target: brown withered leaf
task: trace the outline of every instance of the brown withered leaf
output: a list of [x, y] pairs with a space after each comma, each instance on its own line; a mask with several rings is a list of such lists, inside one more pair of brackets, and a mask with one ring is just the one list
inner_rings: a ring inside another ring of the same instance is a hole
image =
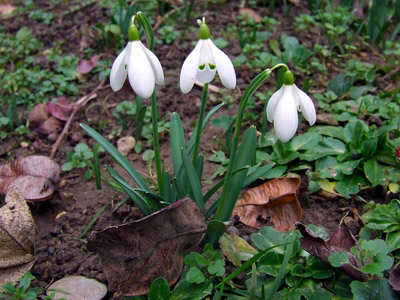
[[77, 65], [77, 73], [82, 74], [86, 74], [93, 70], [97, 65], [98, 59], [98, 55], [96, 54], [93, 56], [92, 56], [90, 60], [79, 60], [78, 64]]
[[390, 285], [392, 286], [395, 291], [400, 291], [400, 266], [398, 265], [393, 269], [391, 270], [389, 280]]
[[[338, 228], [326, 241], [301, 223], [297, 223], [296, 228], [300, 231], [303, 236], [300, 240], [301, 245], [303, 249], [327, 263], [330, 264], [328, 257], [335, 252], [347, 252], [349, 258], [349, 262], [354, 266], [361, 268], [362, 266], [360, 262], [355, 259], [354, 255], [350, 251], [351, 248], [357, 244], [355, 239], [347, 228]], [[357, 270], [348, 264], [346, 264], [341, 267], [337, 268], [346, 273], [355, 280], [364, 281], [368, 280], [368, 275], [362, 273], [361, 271]]]
[[46, 109], [48, 113], [49, 113], [58, 120], [67, 121], [72, 110], [73, 110], [73, 106], [72, 103], [63, 96], [58, 98], [56, 102], [54, 102], [50, 101], [46, 103]]
[[296, 193], [301, 181], [299, 178], [276, 178], [249, 190], [238, 200], [232, 214], [239, 216], [241, 222], [251, 227], [260, 228], [263, 224], [262, 220], [268, 220], [275, 229], [282, 231], [287, 231], [293, 228], [294, 224], [301, 220], [302, 210], [297, 198]]
[[4, 2], [0, 3], [0, 14], [9, 14], [15, 10], [16, 8], [15, 6], [7, 2]]
[[262, 21], [262, 19], [261, 15], [252, 9], [248, 8], [240, 8], [239, 10], [239, 14], [241, 14], [245, 17], [250, 18], [254, 18], [254, 21], [257, 23]]
[[159, 277], [165, 278], [170, 285], [174, 284], [180, 276], [183, 266], [183, 252], [191, 248], [198, 246], [206, 230], [206, 225], [200, 209], [194, 201], [187, 197], [167, 207], [142, 219], [125, 224], [108, 228], [100, 232], [92, 232], [87, 246], [89, 250], [99, 254], [103, 265], [103, 271], [109, 283], [109, 288], [118, 291], [127, 296], [133, 296], [147, 294], [153, 280]]
[[50, 114], [47, 110], [47, 104], [41, 103], [34, 106], [28, 115], [28, 119], [32, 128], [40, 133], [47, 135], [51, 134], [56, 133], [62, 130], [63, 126], [63, 122]]
[[32, 155], [30, 156], [17, 159], [7, 164], [0, 166], [0, 194], [7, 194], [12, 187], [17, 187], [21, 192], [24, 198], [28, 201], [41, 201], [49, 199], [53, 194], [55, 190], [52, 180], [55, 183], [58, 179], [60, 171], [59, 165], [51, 159], [45, 156]]
[[22, 194], [16, 187], [10, 189], [5, 198], [6, 205], [0, 208], [0, 286], [9, 281], [14, 282], [31, 269], [34, 263], [35, 258], [31, 253], [31, 248], [34, 242], [35, 236], [35, 226], [33, 218]]

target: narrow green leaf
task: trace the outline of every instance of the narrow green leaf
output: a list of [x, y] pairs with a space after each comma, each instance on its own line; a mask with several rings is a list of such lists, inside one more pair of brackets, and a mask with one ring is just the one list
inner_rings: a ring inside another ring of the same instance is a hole
[[95, 223], [99, 218], [105, 210], [107, 208], [108, 204], [107, 204], [105, 205], [104, 205], [90, 221], [84, 230], [79, 237], [79, 239], [83, 238], [85, 235]]
[[195, 202], [198, 204], [203, 213], [205, 212], [204, 207], [204, 201], [201, 188], [201, 184], [196, 172], [195, 168], [194, 168], [189, 156], [187, 154], [184, 150], [185, 149], [181, 149], [181, 153], [183, 161], [183, 162], [188, 178], [194, 197]]
[[86, 132], [99, 144], [104, 148], [107, 153], [109, 153], [112, 158], [125, 170], [138, 185], [141, 189], [148, 190], [149, 189], [146, 183], [136, 170], [122, 154], [109, 142], [100, 134], [89, 126], [85, 124], [81, 123], [80, 125], [83, 129]]
[[97, 191], [102, 189], [101, 184], [101, 174], [100, 167], [99, 156], [98, 151], [100, 146], [96, 143], [97, 144], [93, 145], [93, 155], [94, 161], [93, 163], [94, 167], [94, 171], [96, 182]]
[[131, 188], [121, 176], [114, 170], [110, 167], [108, 165], [107, 169], [110, 174], [119, 184], [124, 191], [134, 202], [142, 213], [146, 216], [151, 214], [152, 213], [150, 205], [147, 202], [141, 195], [131, 190]]
[[243, 169], [242, 170], [232, 175], [229, 185], [226, 198], [226, 202], [221, 215], [221, 220], [229, 220], [244, 183], [247, 175], [247, 170], [242, 168], [250, 166], [255, 154], [256, 136], [256, 131], [254, 127], [250, 127], [243, 138], [238, 150], [234, 164], [233, 169], [234, 172], [239, 169]]
[[182, 165], [183, 161], [181, 151], [186, 149], [184, 134], [184, 131], [180, 117], [177, 113], [172, 113], [170, 121], [170, 131], [171, 149], [173, 166], [175, 175], [177, 175], [179, 169]]

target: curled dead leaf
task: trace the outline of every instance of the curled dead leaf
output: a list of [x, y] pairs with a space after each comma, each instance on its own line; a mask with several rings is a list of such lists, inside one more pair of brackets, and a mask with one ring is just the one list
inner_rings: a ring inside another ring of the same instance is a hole
[[301, 220], [302, 210], [297, 198], [296, 193], [301, 181], [299, 178], [276, 178], [249, 190], [238, 200], [232, 214], [240, 217], [240, 221], [245, 224], [252, 227], [259, 228], [266, 223], [261, 220], [267, 220], [272, 223], [274, 228], [281, 231], [287, 231], [293, 228], [294, 224]]
[[3, 14], [9, 14], [15, 10], [16, 8], [15, 6], [7, 2], [3, 2], [5, 3], [0, 3], [0, 13]]
[[54, 102], [50, 101], [46, 103], [46, 109], [48, 113], [49, 113], [58, 120], [67, 121], [72, 110], [73, 110], [73, 106], [72, 103], [62, 96], [58, 98], [56, 102]]
[[14, 282], [32, 268], [35, 258], [31, 253], [31, 249], [35, 238], [35, 226], [33, 218], [22, 194], [15, 186], [8, 191], [5, 200], [6, 204], [0, 208], [0, 286], [9, 281]]
[[[356, 244], [356, 240], [347, 228], [338, 228], [326, 241], [301, 223], [297, 223], [296, 228], [300, 231], [303, 236], [300, 240], [301, 245], [303, 249], [327, 263], [330, 264], [328, 257], [335, 252], [346, 252], [349, 257], [349, 262], [354, 266], [361, 268], [361, 264], [349, 250]], [[348, 264], [346, 264], [338, 268], [339, 269], [347, 274], [354, 279], [360, 281], [368, 281], [368, 275], [361, 272]]]
[[40, 156], [35, 155], [17, 159], [7, 164], [0, 166], [0, 193], [5, 194], [13, 187], [17, 187], [21, 192], [24, 198], [29, 201], [41, 201], [49, 199], [53, 194], [55, 190], [53, 183], [57, 181], [60, 173], [60, 169], [57, 163], [45, 156]]
[[47, 105], [42, 103], [34, 106], [28, 115], [28, 119], [31, 127], [40, 133], [47, 135], [57, 133], [62, 130], [63, 126], [63, 122], [58, 119], [50, 114], [47, 109]]
[[97, 54], [93, 56], [92, 57], [90, 60], [79, 60], [78, 64], [77, 65], [77, 73], [82, 74], [86, 74], [93, 70], [96, 67], [98, 59], [98, 55]]
[[262, 21], [262, 19], [261, 15], [257, 13], [257, 12], [252, 9], [248, 8], [240, 8], [239, 11], [239, 13], [248, 18], [254, 18], [254, 20], [257, 24], [258, 23]]
[[127, 296], [133, 296], [147, 294], [153, 280], [159, 277], [165, 278], [170, 285], [174, 284], [180, 276], [183, 266], [183, 252], [197, 246], [200, 242], [206, 230], [206, 225], [200, 209], [195, 202], [187, 197], [165, 208], [142, 219], [122, 225], [110, 227], [100, 232], [95, 232], [91, 235], [87, 246], [89, 250], [99, 253], [103, 266], [103, 271], [109, 283], [109, 288], [118, 291]]
[[400, 266], [398, 265], [393, 269], [391, 270], [389, 280], [390, 285], [392, 286], [395, 291], [400, 291]]

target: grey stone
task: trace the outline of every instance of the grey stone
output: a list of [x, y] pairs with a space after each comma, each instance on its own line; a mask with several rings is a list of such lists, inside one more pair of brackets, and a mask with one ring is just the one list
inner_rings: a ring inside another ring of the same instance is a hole
[[[107, 293], [107, 286], [104, 284], [94, 279], [87, 278], [83, 276], [68, 276], [57, 281], [49, 286], [47, 293], [49, 296], [52, 292], [56, 292], [54, 300], [64, 299], [73, 300], [100, 300], [104, 298]], [[61, 292], [63, 291], [67, 293]]]

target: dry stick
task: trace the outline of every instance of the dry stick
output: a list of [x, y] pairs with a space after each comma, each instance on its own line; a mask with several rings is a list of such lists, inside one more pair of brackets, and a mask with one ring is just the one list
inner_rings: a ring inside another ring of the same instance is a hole
[[67, 133], [70, 126], [75, 115], [81, 108], [87, 104], [87, 102], [96, 97], [96, 92], [102, 88], [104, 84], [106, 79], [103, 79], [100, 83], [92, 92], [78, 100], [74, 106], [74, 108], [69, 117], [63, 129], [63, 130], [55, 143], [53, 144], [51, 153], [49, 158], [53, 159], [58, 148], [63, 138], [66, 134]]

